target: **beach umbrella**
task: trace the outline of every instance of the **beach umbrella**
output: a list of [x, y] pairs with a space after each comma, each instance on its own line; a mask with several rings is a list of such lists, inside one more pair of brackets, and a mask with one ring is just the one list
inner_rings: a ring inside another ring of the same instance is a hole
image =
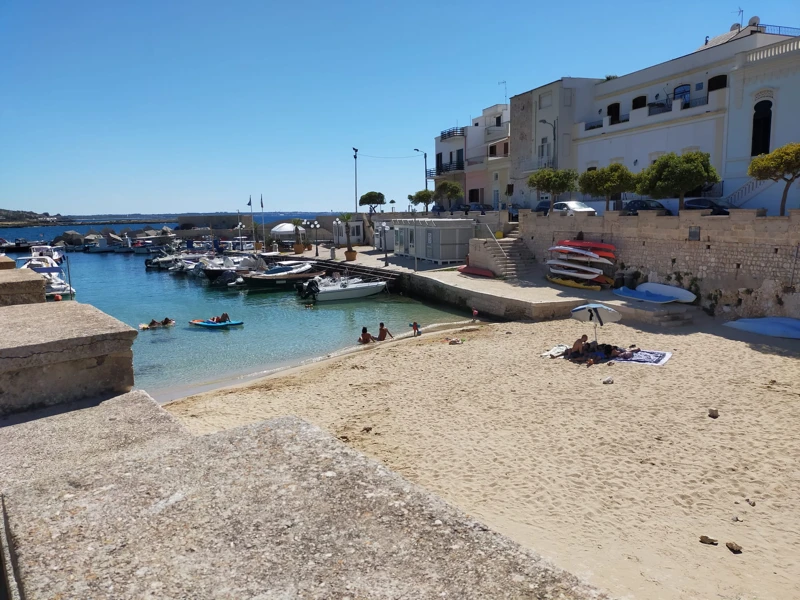
[[590, 304], [582, 305], [571, 310], [571, 317], [580, 321], [594, 324], [595, 336], [595, 342], [597, 342], [597, 325], [602, 326], [607, 323], [617, 322], [621, 320], [621, 314], [617, 311], [607, 306], [600, 304], [594, 303]]

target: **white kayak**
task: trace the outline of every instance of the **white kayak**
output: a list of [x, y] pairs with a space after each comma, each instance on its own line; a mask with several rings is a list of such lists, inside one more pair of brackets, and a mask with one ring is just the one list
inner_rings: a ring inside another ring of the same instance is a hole
[[636, 286], [636, 291], [648, 292], [651, 294], [655, 294], [674, 297], [678, 302], [685, 303], [691, 303], [695, 301], [696, 295], [690, 291], [679, 287], [665, 284], [651, 283], [644, 283]]
[[602, 269], [591, 267], [585, 264], [556, 259], [551, 259], [545, 262], [548, 266], [559, 268], [576, 269], [586, 273], [591, 274], [592, 278], [597, 276], [603, 274]]
[[549, 247], [549, 251], [554, 252], [568, 253], [579, 254], [591, 258], [599, 258], [599, 255], [591, 251], [579, 248], [568, 246], [562, 246], [558, 245], [550, 248]]

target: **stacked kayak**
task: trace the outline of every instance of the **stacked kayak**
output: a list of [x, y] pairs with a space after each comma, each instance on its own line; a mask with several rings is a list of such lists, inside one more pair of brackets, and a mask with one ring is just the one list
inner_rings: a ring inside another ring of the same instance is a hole
[[613, 266], [616, 259], [614, 254], [615, 246], [599, 242], [593, 242], [582, 240], [561, 240], [548, 250], [553, 253], [553, 258], [545, 262], [549, 266], [550, 274], [548, 280], [559, 285], [590, 290], [599, 290], [601, 285], [611, 285], [614, 281], [603, 272], [603, 268]]

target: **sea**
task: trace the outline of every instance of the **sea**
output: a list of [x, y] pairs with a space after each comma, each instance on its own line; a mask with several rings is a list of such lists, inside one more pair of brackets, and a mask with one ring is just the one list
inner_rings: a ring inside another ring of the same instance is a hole
[[[364, 325], [376, 334], [380, 321], [395, 335], [408, 332], [413, 321], [426, 325], [462, 320], [470, 316], [444, 305], [434, 305], [396, 294], [382, 294], [368, 299], [320, 304], [308, 310], [294, 292], [255, 293], [212, 286], [205, 280], [145, 269], [145, 255], [70, 252], [64, 266], [76, 291], [76, 301], [90, 304], [135, 328], [154, 319], [161, 320], [167, 317], [177, 320], [175, 327], [140, 331], [133, 345], [135, 387], [146, 391], [159, 401], [167, 401], [200, 391], [238, 383], [354, 346]], [[0, 236], [10, 241], [19, 238], [48, 241], [70, 228], [84, 234], [91, 226], [0, 229]], [[209, 318], [227, 311], [233, 320], [244, 320], [244, 327], [225, 330], [213, 330], [189, 325], [189, 320]], [[147, 226], [156, 229], [165, 225], [174, 228], [176, 223], [152, 223]], [[119, 231], [124, 225], [108, 225]], [[95, 225], [95, 231], [108, 227]]]

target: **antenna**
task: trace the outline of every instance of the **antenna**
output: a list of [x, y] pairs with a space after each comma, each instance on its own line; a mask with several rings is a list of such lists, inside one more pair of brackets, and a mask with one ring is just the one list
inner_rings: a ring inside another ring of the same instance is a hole
[[739, 5], [737, 15], [740, 19], [740, 28], [743, 27], [743, 16], [744, 12], [742, 8]]
[[505, 104], [508, 104], [507, 85], [507, 83], [505, 80], [498, 82], [498, 85], [503, 85], [504, 87], [504, 94]]

